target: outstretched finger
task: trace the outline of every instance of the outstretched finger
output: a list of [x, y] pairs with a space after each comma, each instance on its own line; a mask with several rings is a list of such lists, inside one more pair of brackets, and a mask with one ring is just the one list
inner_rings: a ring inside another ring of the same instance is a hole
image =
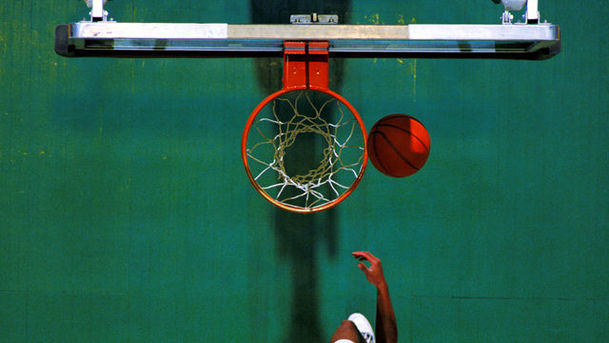
[[370, 253], [366, 251], [359, 251], [357, 252], [353, 252], [352, 255], [356, 258], [360, 260], [364, 259], [372, 263], [378, 261], [378, 258], [377, 258], [373, 255]]
[[367, 256], [369, 253], [362, 251], [355, 251], [357, 252], [353, 252], [352, 254], [355, 258], [360, 260], [365, 259], [367, 260]]

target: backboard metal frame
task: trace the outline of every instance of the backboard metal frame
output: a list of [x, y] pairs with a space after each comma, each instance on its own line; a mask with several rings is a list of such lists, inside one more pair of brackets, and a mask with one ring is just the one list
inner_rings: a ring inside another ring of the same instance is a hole
[[100, 56], [119, 57], [145, 56], [150, 57], [240, 57], [283, 56], [283, 41], [329, 41], [329, 56], [348, 57], [456, 58], [485, 58], [541, 60], [553, 57], [561, 51], [560, 27], [556, 25], [547, 23], [536, 24], [444, 25], [415, 24], [405, 25], [363, 25], [225, 24], [167, 23], [122, 23], [111, 21], [82, 21], [56, 27], [55, 51], [60, 55], [68, 57]]

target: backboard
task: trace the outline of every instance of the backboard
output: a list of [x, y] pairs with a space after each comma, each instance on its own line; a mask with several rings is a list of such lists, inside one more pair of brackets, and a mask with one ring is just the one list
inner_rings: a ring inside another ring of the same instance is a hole
[[[68, 57], [96, 56], [125, 57], [134, 56], [165, 57], [180, 56], [203, 57], [217, 56], [230, 57], [282, 56], [284, 41], [329, 41], [329, 55], [347, 57], [483, 58], [544, 60], [561, 52], [560, 26], [545, 22], [540, 24], [536, 0], [529, 0], [524, 23], [512, 23], [513, 16], [509, 11], [515, 9], [512, 1], [506, 2], [501, 23], [483, 25], [463, 24], [355, 25], [339, 24], [340, 20], [336, 15], [292, 15], [289, 24], [169, 23], [125, 23], [108, 20], [108, 13], [102, 8], [106, 0], [86, 0], [91, 9], [91, 20], [56, 26], [55, 50], [58, 54]], [[518, 0], [521, 6], [528, 1]], [[492, 0], [497, 3], [501, 0]]]

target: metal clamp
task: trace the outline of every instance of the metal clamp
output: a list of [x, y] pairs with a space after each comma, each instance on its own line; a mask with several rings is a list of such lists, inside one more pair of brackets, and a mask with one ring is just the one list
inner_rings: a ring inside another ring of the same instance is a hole
[[339, 21], [338, 15], [322, 14], [313, 13], [311, 14], [294, 14], [290, 16], [290, 24], [320, 24], [324, 25], [333, 24], [338, 24], [338, 19]]
[[508, 10], [505, 10], [501, 16], [501, 23], [505, 25], [506, 24], [512, 24], [512, 21], [514, 17]]

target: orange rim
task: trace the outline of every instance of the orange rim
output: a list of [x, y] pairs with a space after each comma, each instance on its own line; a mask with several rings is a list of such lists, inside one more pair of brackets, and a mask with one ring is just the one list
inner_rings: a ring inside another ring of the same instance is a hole
[[[367, 133], [362, 119], [356, 110], [347, 100], [337, 93], [322, 87], [308, 87], [304, 86], [299, 88], [282, 89], [272, 94], [263, 100], [252, 112], [245, 126], [242, 137], [241, 152], [242, 158], [247, 175], [254, 188], [266, 199], [274, 205], [288, 211], [300, 213], [311, 213], [323, 211], [337, 205], [349, 196], [355, 189], [358, 185], [365, 171], [368, 159], [367, 150]], [[260, 111], [270, 102], [281, 95], [292, 91], [310, 89], [325, 93], [337, 99], [350, 110], [359, 125], [362, 135], [364, 147], [364, 155], [362, 165], [359, 173], [348, 189], [336, 199], [322, 205], [309, 208], [298, 207], [285, 204], [275, 199], [266, 192], [257, 182], [251, 172], [249, 167], [247, 155], [247, 141], [250, 129]]]

